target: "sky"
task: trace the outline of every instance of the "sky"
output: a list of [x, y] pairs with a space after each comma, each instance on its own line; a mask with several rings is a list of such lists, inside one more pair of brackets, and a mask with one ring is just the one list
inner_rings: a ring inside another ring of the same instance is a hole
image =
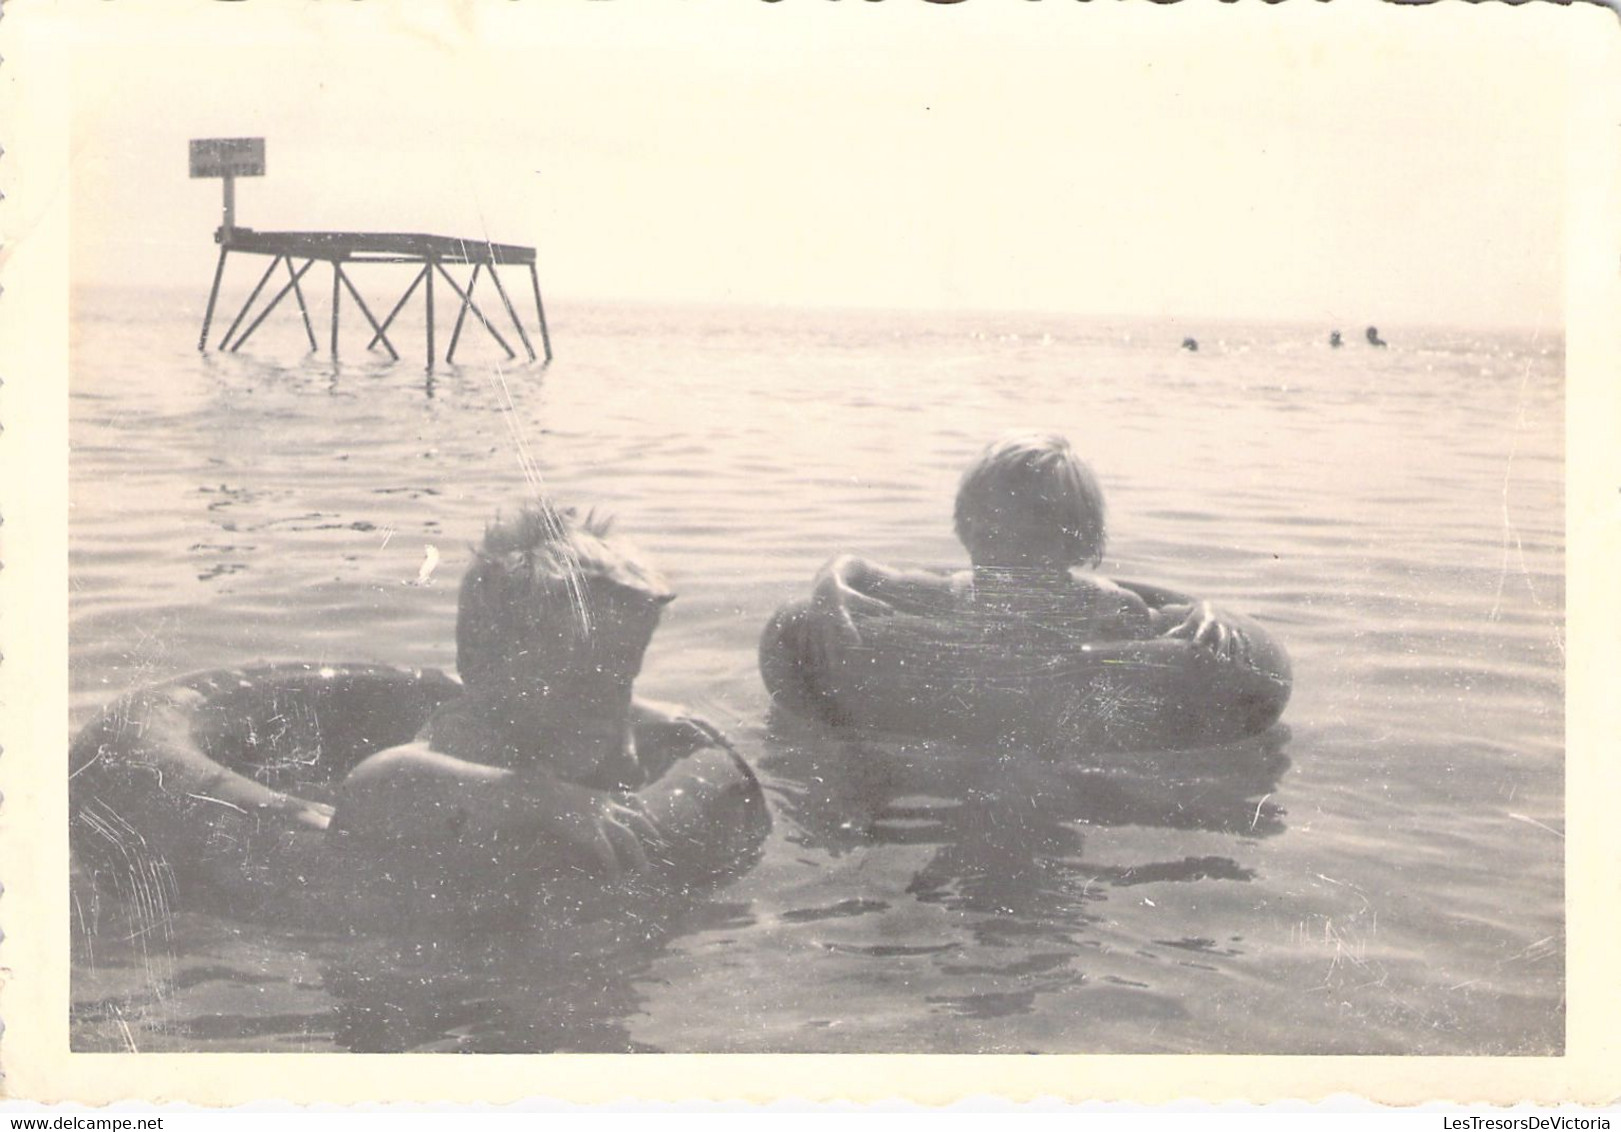
[[1314, 5], [999, 3], [712, 0], [430, 5], [267, 3], [97, 7], [107, 18], [71, 24], [74, 282], [208, 287], [221, 186], [186, 176], [189, 137], [266, 136], [268, 176], [238, 182], [238, 223], [258, 228], [418, 231], [536, 245], [547, 300], [609, 299], [848, 307], [1029, 310], [1115, 315], [1556, 328], [1562, 320], [1567, 40], [1578, 20], [1557, 7]]

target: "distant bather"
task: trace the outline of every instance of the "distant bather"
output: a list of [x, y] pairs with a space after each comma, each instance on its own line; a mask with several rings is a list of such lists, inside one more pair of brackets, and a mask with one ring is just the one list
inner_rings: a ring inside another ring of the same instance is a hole
[[1342, 346], [1342, 336], [1339, 330], [1332, 331], [1329, 340], [1330, 347], [1337, 349]]
[[1370, 345], [1383, 348], [1389, 344], [1380, 338], [1376, 327], [1370, 325], [1366, 331], [1367, 340]]
[[1185, 337], [1181, 345], [1183, 349], [1192, 352], [1197, 352], [1200, 347], [1196, 339], [1192, 337]]

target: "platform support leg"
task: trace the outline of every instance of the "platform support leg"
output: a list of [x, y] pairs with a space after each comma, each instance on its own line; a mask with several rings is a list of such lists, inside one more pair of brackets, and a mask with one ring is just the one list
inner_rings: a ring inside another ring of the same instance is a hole
[[374, 341], [380, 339], [384, 347], [389, 353], [392, 360], [397, 361], [400, 357], [386, 336], [385, 330], [377, 321], [365, 302], [363, 297], [348, 276], [338, 266], [338, 274], [343, 284], [348, 290], [362, 314], [374, 331]]
[[335, 259], [333, 263], [333, 279], [331, 313], [331, 333], [330, 352], [332, 360], [336, 362], [338, 358], [339, 334], [339, 320], [341, 293], [340, 288], [342, 276], [339, 261]]
[[427, 362], [427, 370], [431, 373], [435, 363], [435, 319], [433, 270], [436, 263], [430, 259], [424, 268], [425, 287]]
[[501, 282], [496, 266], [492, 261], [490, 274], [505, 308], [515, 327], [530, 362], [535, 362], [536, 354], [524, 328], [504, 287]]
[[222, 247], [220, 251], [209, 297], [207, 303], [198, 346], [199, 353], [206, 350], [206, 343], [222, 279], [223, 271], [228, 253], [228, 248]]
[[461, 300], [464, 310], [470, 309], [474, 316], [507, 354], [508, 359], [516, 358], [516, 353], [473, 301], [470, 292], [463, 292], [452, 276], [441, 265], [437, 265], [446, 282]]
[[308, 309], [299, 281], [299, 277], [294, 271], [290, 257], [286, 257], [285, 261], [290, 280], [300, 311], [312, 354], [318, 350], [318, 345], [314, 332]]
[[[294, 287], [296, 283], [314, 264], [315, 260], [307, 260], [304, 266], [295, 274], [293, 282], [284, 285], [269, 302], [255, 319], [229, 347], [231, 352], [235, 353], [267, 318], [280, 302]], [[250, 295], [250, 303], [245, 305], [238, 317], [238, 322], [248, 313], [252, 297]], [[224, 348], [235, 328], [234, 323], [232, 328], [222, 340], [220, 346]], [[270, 272], [268, 270], [264, 278], [268, 280]], [[272, 271], [275, 265], [273, 261]]]
[[454, 354], [459, 342], [468, 308], [472, 301], [472, 295], [479, 277], [482, 265], [475, 264], [463, 302], [459, 310], [447, 352], [447, 363], [453, 363]]
[[382, 336], [391, 326], [418, 286], [422, 284], [425, 272], [419, 272], [415, 277], [410, 285], [383, 321], [379, 330], [368, 344], [366, 349], [371, 350], [382, 340]]
[[241, 323], [251, 309], [265, 285], [270, 279], [283, 257], [278, 255], [273, 259], [251, 291], [243, 306], [218, 344], [220, 349], [225, 349]]
[[541, 294], [538, 282], [538, 272], [535, 264], [531, 263], [529, 267], [539, 326], [542, 339], [544, 358], [545, 363], [549, 364], [553, 359], [553, 354], [549, 339], [549, 335], [541, 298]]

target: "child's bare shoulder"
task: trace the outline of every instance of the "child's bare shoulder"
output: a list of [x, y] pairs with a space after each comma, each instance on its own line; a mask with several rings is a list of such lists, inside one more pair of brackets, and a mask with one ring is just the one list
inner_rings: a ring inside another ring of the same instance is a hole
[[1141, 597], [1109, 577], [1082, 571], [1071, 571], [1072, 584], [1078, 593], [1094, 595], [1100, 600], [1142, 604]]
[[1152, 614], [1141, 596], [1106, 576], [1075, 570], [1071, 570], [1071, 591], [1093, 616], [1111, 623], [1111, 635], [1140, 636], [1151, 629]]
[[1070, 585], [1076, 594], [1125, 594], [1130, 592], [1109, 577], [1078, 567], [1072, 567], [1067, 571]]
[[436, 709], [410, 746], [477, 763], [499, 765], [505, 762], [507, 744], [497, 728], [471, 705], [472, 696], [465, 697], [442, 705]]

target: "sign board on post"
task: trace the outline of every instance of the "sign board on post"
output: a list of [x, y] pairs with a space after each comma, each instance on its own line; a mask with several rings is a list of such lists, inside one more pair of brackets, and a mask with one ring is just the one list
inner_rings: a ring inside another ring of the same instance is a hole
[[197, 178], [248, 176], [263, 176], [265, 172], [265, 138], [217, 138], [213, 139], [191, 139], [190, 144], [190, 177]]

